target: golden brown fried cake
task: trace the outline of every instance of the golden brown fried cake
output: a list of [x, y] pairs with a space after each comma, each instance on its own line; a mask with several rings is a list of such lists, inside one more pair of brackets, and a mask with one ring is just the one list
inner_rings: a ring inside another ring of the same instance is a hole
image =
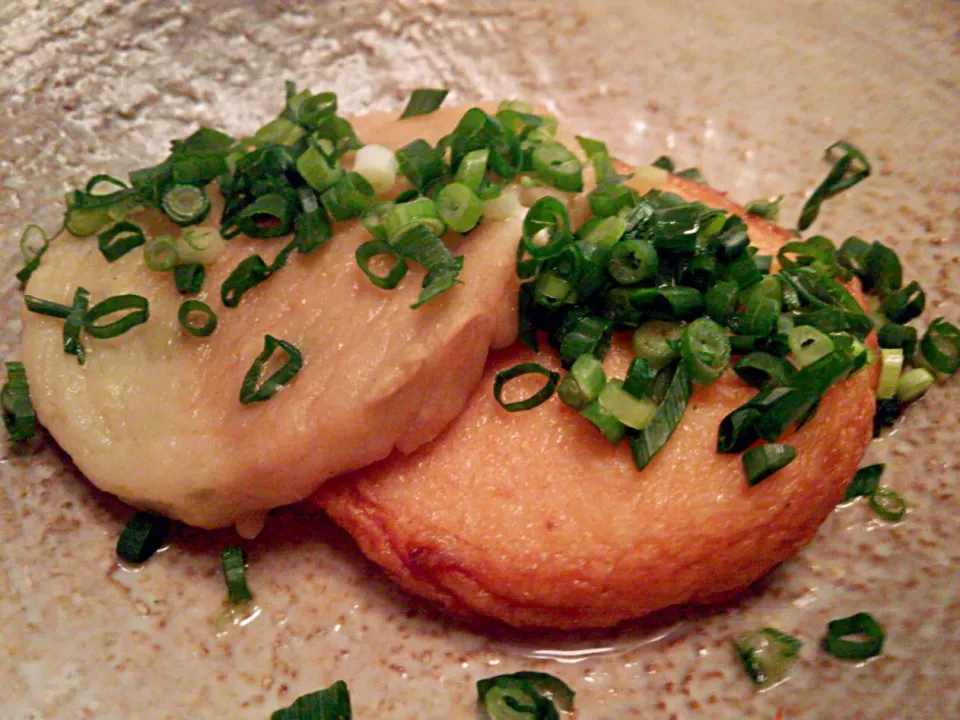
[[[626, 443], [613, 447], [586, 420], [555, 397], [531, 412], [507, 413], [495, 401], [491, 390], [496, 372], [534, 358], [556, 370], [560, 365], [553, 352], [534, 353], [518, 345], [491, 355], [483, 379], [462, 413], [439, 438], [408, 456], [396, 454], [375, 465], [326, 484], [313, 500], [355, 537], [362, 551], [407, 590], [438, 602], [454, 613], [487, 615], [514, 625], [568, 628], [609, 626], [671, 605], [708, 602], [749, 584], [805, 546], [842, 495], [870, 440], [874, 407], [875, 368], [860, 372], [829, 390], [814, 418], [783, 439], [798, 450], [797, 460], [752, 489], [747, 485], [740, 454], [722, 455], [716, 452], [718, 426], [723, 417], [756, 394], [730, 370], [710, 387], [696, 387], [683, 419], [667, 445], [642, 472], [636, 470]], [[719, 192], [672, 176], [665, 189], [745, 216], [753, 242], [763, 254], [772, 254], [791, 235], [770, 223], [748, 216]], [[632, 357], [628, 341], [618, 337], [604, 363], [609, 376], [623, 376]], [[521, 377], [531, 392], [543, 382]]]
[[[462, 408], [482, 373], [489, 348], [509, 345], [516, 337], [515, 251], [522, 215], [502, 222], [485, 222], [465, 238], [451, 232], [446, 239], [454, 253], [466, 256], [460, 285], [413, 311], [410, 307], [420, 292], [424, 271], [414, 265], [396, 291], [379, 290], [359, 271], [353, 254], [370, 236], [357, 220], [336, 225], [333, 239], [310, 255], [293, 255], [287, 266], [246, 294], [234, 310], [220, 303], [219, 287], [242, 259], [259, 252], [269, 264], [288, 239], [234, 238], [210, 268], [199, 299], [207, 301], [219, 317], [218, 329], [206, 339], [189, 336], [178, 326], [179, 295], [170, 274], [146, 269], [140, 248], [109, 264], [98, 250], [96, 238], [61, 237], [52, 245], [26, 288], [27, 294], [69, 305], [77, 287], [87, 288], [93, 304], [115, 294], [136, 293], [150, 300], [150, 321], [110, 341], [86, 338], [87, 360], [83, 367], [63, 351], [63, 321], [24, 311], [23, 354], [39, 419], [93, 484], [127, 501], [205, 528], [225, 526], [256, 512], [304, 499], [330, 477], [386, 457], [394, 448], [408, 452], [435, 437]], [[267, 334], [293, 343], [303, 353], [304, 367], [291, 384], [268, 402], [241, 405], [238, 394], [246, 372], [263, 349]], [[397, 121], [395, 112], [357, 118], [354, 128], [365, 142], [397, 148], [418, 137], [434, 143], [454, 128], [464, 108], [450, 108], [422, 117]], [[158, 214], [137, 217], [149, 237], [180, 230]], [[221, 214], [215, 206], [207, 227]]]

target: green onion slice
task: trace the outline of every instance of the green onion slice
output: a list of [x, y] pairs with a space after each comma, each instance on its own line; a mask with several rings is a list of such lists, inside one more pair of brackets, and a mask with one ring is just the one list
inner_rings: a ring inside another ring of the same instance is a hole
[[442, 189], [437, 198], [437, 206], [440, 217], [447, 226], [460, 233], [466, 233], [477, 225], [482, 217], [483, 203], [472, 190], [465, 185], [458, 183], [451, 183]]
[[71, 311], [71, 307], [54, 302], [29, 295], [25, 295], [25, 304], [28, 310], [35, 313], [61, 319], [66, 319], [69, 315]]
[[914, 353], [917, 345], [918, 335], [916, 329], [911, 327], [892, 323], [886, 323], [877, 333], [877, 338], [880, 348], [902, 349], [905, 361], [910, 360]]
[[134, 249], [145, 244], [146, 239], [141, 228], [131, 222], [123, 221], [98, 234], [98, 246], [104, 258], [109, 262], [113, 262]]
[[834, 341], [826, 334], [811, 326], [804, 325], [793, 328], [788, 335], [789, 346], [798, 364], [802, 367], [808, 366], [832, 352], [834, 348]]
[[175, 266], [174, 271], [174, 277], [177, 290], [182, 294], [193, 294], [199, 292], [202, 288], [206, 273], [204, 265], [197, 263], [188, 263]]
[[869, 502], [871, 509], [883, 520], [889, 522], [896, 522], [902, 519], [906, 512], [907, 506], [905, 499], [898, 493], [888, 488], [880, 487], [871, 494]]
[[310, 187], [310, 188], [319, 193], [324, 192], [338, 182], [344, 176], [344, 170], [335, 162], [328, 160], [327, 156], [315, 147], [309, 147], [297, 158], [296, 165], [297, 170]]
[[829, 161], [839, 150], [840, 154], [827, 176], [811, 195], [803, 206], [798, 222], [798, 230], [804, 231], [816, 220], [823, 202], [852, 187], [870, 175], [871, 171], [871, 164], [860, 150], [848, 142], [838, 141], [826, 149], [825, 158]]
[[902, 285], [902, 266], [896, 253], [891, 249], [876, 240], [870, 248], [865, 257], [864, 264], [864, 271], [861, 277], [865, 290], [873, 290], [881, 296], [885, 296], [899, 289]]
[[441, 218], [437, 203], [428, 197], [418, 197], [404, 203], [395, 203], [383, 221], [383, 226], [387, 240], [391, 242], [404, 230], [414, 225], [422, 225], [434, 235], [442, 236], [447, 226]]
[[[106, 339], [113, 338], [125, 333], [135, 327], [147, 322], [149, 318], [149, 303], [145, 297], [134, 294], [123, 294], [108, 298], [96, 304], [87, 311], [84, 318], [84, 330], [91, 336], [100, 339]], [[122, 312], [127, 310], [132, 311], [113, 321], [106, 324], [97, 324], [97, 321], [112, 314]]]
[[408, 226], [392, 239], [391, 244], [395, 252], [402, 258], [416, 262], [427, 270], [422, 289], [417, 300], [411, 307], [415, 309], [450, 289], [459, 282], [457, 278], [463, 266], [463, 256], [454, 257], [440, 238], [435, 235], [422, 225], [415, 224]]
[[349, 691], [345, 682], [337, 681], [328, 688], [301, 696], [289, 707], [275, 711], [271, 715], [271, 720], [352, 720], [352, 714]]
[[124, 561], [137, 564], [145, 562], [165, 544], [171, 524], [168, 518], [145, 512], [138, 512], [131, 519], [124, 528], [117, 542], [116, 553]]
[[237, 307], [243, 295], [249, 290], [269, 278], [273, 272], [260, 255], [252, 255], [241, 261], [224, 282], [221, 287], [221, 300], [226, 307], [232, 308]]
[[[496, 375], [494, 383], [494, 397], [504, 410], [511, 412], [523, 411], [532, 409], [547, 401], [553, 395], [559, 381], [559, 374], [550, 370], [539, 363], [529, 362], [518, 364], [506, 370], [501, 371]], [[530, 374], [538, 374], [547, 378], [545, 385], [533, 395], [525, 399], [508, 403], [503, 400], [503, 388], [509, 381], [521, 376]]]
[[786, 359], [763, 352], [753, 352], [744, 356], [735, 364], [733, 369], [742, 380], [748, 384], [759, 389], [787, 386], [792, 383], [797, 373], [796, 368]]
[[606, 376], [601, 361], [594, 355], [590, 353], [584, 353], [578, 357], [571, 367], [569, 372], [559, 384], [557, 392], [562, 402], [577, 410], [581, 410], [596, 399], [606, 384]]
[[719, 378], [729, 365], [731, 346], [727, 333], [720, 325], [706, 317], [700, 317], [683, 329], [680, 339], [681, 356], [693, 382], [703, 385], [709, 385]]
[[941, 316], [932, 321], [920, 342], [920, 349], [924, 359], [936, 371], [950, 375], [956, 372], [960, 366], [960, 328], [947, 321]]
[[613, 246], [608, 267], [609, 272], [615, 281], [621, 284], [629, 285], [641, 282], [655, 275], [658, 268], [658, 258], [657, 251], [651, 243], [637, 239], [626, 239], [618, 242]]
[[[829, 653], [837, 658], [861, 660], [876, 656], [881, 653], [885, 638], [885, 634], [879, 623], [868, 613], [862, 612], [854, 615], [829, 622], [827, 628], [827, 632], [822, 641], [823, 648]], [[853, 635], [864, 635], [864, 640], [849, 640], [844, 638]]]
[[764, 685], [782, 678], [795, 662], [802, 647], [802, 643], [798, 638], [771, 627], [766, 627], [742, 634], [734, 643], [734, 648], [747, 673], [754, 682], [760, 685]]
[[583, 191], [582, 166], [579, 160], [572, 152], [559, 142], [546, 142], [535, 147], [532, 156], [532, 169], [537, 178], [550, 185], [564, 191], [579, 192]]
[[627, 427], [636, 430], [642, 430], [650, 423], [657, 411], [657, 405], [647, 398], [643, 397], [638, 398], [623, 389], [623, 381], [613, 379], [608, 381], [597, 399], [600, 406], [609, 412]]
[[782, 194], [775, 197], [756, 199], [747, 203], [745, 209], [748, 214], [762, 218], [772, 222], [777, 222], [779, 215], [780, 205], [784, 197]]
[[883, 399], [893, 398], [896, 393], [897, 388], [904, 362], [904, 358], [902, 350], [896, 349], [881, 349], [881, 371], [877, 391], [877, 397]]
[[871, 496], [875, 493], [879, 486], [879, 482], [885, 468], [885, 464], [873, 464], [859, 469], [847, 487], [842, 502], [848, 502], [860, 497]]
[[920, 315], [925, 307], [926, 297], [924, 292], [918, 282], [914, 281], [901, 289], [890, 294], [883, 300], [881, 305], [884, 315], [895, 323], [907, 323]]
[[246, 581], [246, 567], [243, 550], [237, 546], [232, 546], [223, 550], [221, 560], [223, 575], [227, 586], [229, 602], [234, 605], [250, 602], [253, 598]]
[[676, 167], [674, 160], [670, 156], [662, 155], [652, 162], [651, 165], [671, 173], [675, 171]]
[[680, 347], [681, 329], [678, 324], [659, 320], [652, 320], [646, 322], [638, 328], [633, 337], [632, 344], [634, 355], [647, 361], [653, 369], [659, 370], [667, 366], [680, 355]]
[[376, 194], [375, 190], [363, 176], [355, 172], [350, 172], [334, 185], [321, 194], [322, 203], [333, 220], [342, 221], [362, 216], [371, 205]]
[[627, 428], [625, 424], [618, 419], [614, 413], [599, 403], [599, 398], [581, 408], [580, 415], [591, 422], [611, 444], [616, 445], [622, 440], [626, 433]]
[[665, 445], [679, 424], [685, 411], [691, 395], [692, 389], [690, 377], [685, 365], [681, 363], [677, 366], [663, 398], [651, 422], [638, 435], [630, 437], [630, 446], [634, 462], [638, 470], [643, 470]]
[[[302, 368], [303, 360], [301, 352], [291, 343], [266, 334], [264, 344], [264, 349], [247, 372], [243, 381], [240, 392], [240, 403], [245, 404], [269, 400], [292, 381]], [[265, 366], [273, 354], [279, 348], [287, 354], [287, 362], [261, 384], [260, 380]]]
[[[425, 141], [418, 138], [395, 152], [399, 170], [417, 189], [422, 191], [444, 176], [447, 172], [447, 168], [443, 154], [440, 150], [432, 147]], [[401, 202], [400, 197], [396, 201]]]
[[487, 148], [468, 152], [463, 156], [457, 169], [455, 181], [465, 186], [475, 193], [479, 191], [486, 177], [487, 164], [490, 152]]
[[2, 410], [4, 423], [7, 430], [9, 439], [14, 442], [26, 440], [33, 437], [36, 431], [36, 415], [30, 396], [30, 390], [25, 367], [22, 362], [11, 361], [5, 363], [7, 374], [7, 381], [0, 391], [0, 406]]
[[[406, 260], [398, 255], [390, 244], [382, 239], [375, 239], [361, 244], [357, 249], [355, 254], [357, 265], [373, 284], [381, 289], [390, 290], [396, 288], [407, 272], [408, 268]], [[370, 267], [370, 262], [373, 258], [383, 255], [393, 259], [393, 264], [385, 276], [378, 275]]]
[[146, 244], [143, 255], [145, 263], [150, 270], [158, 272], [166, 272], [174, 269], [179, 259], [174, 238], [168, 235], [160, 235], [152, 239]]
[[647, 393], [657, 374], [651, 365], [645, 360], [641, 358], [635, 358], [629, 367], [626, 377], [623, 382], [623, 390], [636, 398], [643, 398]]
[[601, 358], [606, 354], [612, 334], [612, 324], [607, 320], [587, 315], [577, 320], [563, 336], [559, 349], [562, 365], [567, 366], [585, 353], [589, 353]]
[[743, 464], [748, 486], [752, 487], [792, 462], [797, 456], [796, 449], [788, 445], [769, 443], [746, 451], [743, 456]]
[[39, 225], [28, 225], [22, 234], [19, 243], [20, 252], [25, 266], [17, 272], [16, 277], [21, 283], [26, 284], [35, 270], [39, 267], [41, 259], [49, 247], [51, 238], [48, 238], [44, 230]]
[[204, 189], [193, 185], [174, 185], [163, 194], [162, 201], [162, 210], [173, 222], [182, 227], [197, 224], [203, 221], [210, 212], [210, 202]]
[[478, 699], [484, 706], [491, 720], [558, 720], [559, 716], [557, 707], [568, 712], [573, 710], [576, 693], [560, 679], [546, 673], [522, 671], [508, 675], [502, 675], [480, 680], [477, 684]]
[[437, 110], [442, 104], [450, 89], [424, 88], [418, 88], [413, 91], [403, 112], [400, 118], [406, 118], [429, 114]]
[[[217, 316], [207, 303], [196, 300], [188, 300], [181, 304], [178, 313], [178, 321], [183, 330], [196, 337], [206, 337], [212, 334], [217, 326], [218, 320]], [[200, 313], [206, 318], [199, 324], [191, 316], [195, 313]]]
[[896, 389], [896, 399], [902, 403], [908, 403], [913, 402], [923, 396], [934, 383], [935, 379], [934, 375], [924, 368], [913, 368], [903, 373], [899, 379]]
[[79, 286], [75, 292], [72, 306], [65, 320], [63, 331], [63, 344], [64, 352], [76, 357], [80, 366], [85, 363], [85, 351], [80, 338], [84, 326], [89, 305], [89, 291]]

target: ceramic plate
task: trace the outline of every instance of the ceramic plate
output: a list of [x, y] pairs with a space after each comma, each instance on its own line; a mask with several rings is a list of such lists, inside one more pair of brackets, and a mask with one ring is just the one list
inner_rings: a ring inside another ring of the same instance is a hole
[[[640, 164], [668, 152], [741, 201], [785, 192], [784, 217], [789, 223], [826, 169], [820, 153], [837, 138], [852, 140], [875, 160], [875, 177], [826, 205], [816, 230], [840, 240], [851, 234], [892, 244], [928, 292], [928, 315], [960, 320], [960, 133], [960, 5], [950, 1], [837, 0], [496, 3], [264, 0], [6, 0], [0, 8], [0, 225], [4, 270], [2, 357], [18, 354], [17, 235], [28, 220], [56, 228], [63, 194], [97, 172], [118, 173], [163, 158], [168, 142], [204, 123], [243, 135], [277, 112], [284, 79], [337, 91], [347, 112], [399, 107], [412, 87], [450, 86], [454, 102], [515, 96], [544, 103], [578, 131], [605, 139], [623, 159]], [[833, 513], [811, 545], [734, 604], [706, 611], [674, 613], [610, 632], [569, 635], [519, 633], [459, 624], [397, 591], [325, 517], [293, 508], [272, 513], [263, 536], [246, 546], [260, 614], [244, 624], [219, 623], [224, 594], [217, 555], [236, 536], [177, 528], [166, 551], [137, 571], [117, 564], [113, 545], [131, 510], [90, 487], [49, 437], [29, 455], [5, 454], [0, 467], [0, 712], [2, 718], [207, 718], [262, 719], [300, 695], [344, 678], [351, 686], [356, 718], [475, 718], [475, 680], [522, 667], [555, 673], [575, 687], [582, 718], [932, 718], [960, 717], [960, 644], [958, 459], [960, 383], [953, 381], [910, 409], [905, 422], [870, 449], [867, 460], [887, 462], [886, 482], [902, 492], [911, 508], [901, 524], [882, 524], [860, 503]], [[804, 639], [803, 655], [786, 682], [758, 694], [731, 655], [730, 637], [758, 625], [775, 625]], [[867, 609], [889, 630], [885, 653], [869, 663], [839, 662], [816, 648], [827, 620]]]

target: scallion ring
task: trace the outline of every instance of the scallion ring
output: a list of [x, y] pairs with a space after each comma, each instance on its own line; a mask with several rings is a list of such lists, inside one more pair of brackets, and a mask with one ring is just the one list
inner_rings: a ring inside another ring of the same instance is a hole
[[791, 350], [798, 364], [803, 367], [808, 366], [832, 352], [834, 348], [834, 342], [828, 335], [811, 326], [797, 326], [788, 333], [788, 342]]
[[[212, 334], [216, 328], [218, 321], [217, 316], [207, 303], [196, 300], [188, 300], [181, 304], [178, 313], [178, 321], [183, 330], [196, 337], [206, 337]], [[190, 316], [195, 313], [199, 313], [206, 317], [200, 325]]]
[[[396, 288], [407, 272], [408, 268], [406, 260], [398, 255], [392, 246], [383, 239], [374, 239], [361, 244], [357, 249], [355, 254], [357, 265], [373, 284], [381, 289], [390, 290]], [[393, 263], [386, 275], [379, 275], [370, 268], [370, 263], [373, 258], [383, 255], [393, 259]]]
[[19, 242], [19, 246], [24, 265], [16, 274], [17, 279], [22, 283], [26, 284], [35, 270], [39, 267], [41, 259], [49, 247], [50, 239], [39, 225], [28, 225], [22, 234]]
[[162, 210], [173, 222], [182, 227], [197, 224], [203, 221], [210, 212], [210, 202], [204, 189], [193, 185], [174, 185], [164, 192], [162, 199]]
[[925, 368], [913, 368], [903, 373], [899, 379], [896, 388], [896, 398], [902, 403], [908, 403], [913, 402], [922, 397], [935, 382], [935, 376]]
[[[862, 612], [854, 615], [829, 622], [827, 628], [827, 632], [822, 641], [823, 648], [829, 653], [837, 658], [846, 659], [862, 660], [879, 655], [882, 650], [885, 639], [885, 634], [879, 623], [868, 613]], [[852, 635], [862, 635], [866, 638], [861, 641], [844, 639]]]
[[123, 221], [98, 234], [98, 246], [103, 257], [109, 262], [113, 262], [137, 247], [145, 244], [146, 239], [141, 228], [133, 223], [127, 221]]
[[26, 440], [34, 436], [36, 429], [36, 415], [30, 396], [30, 390], [25, 367], [22, 362], [5, 362], [7, 373], [7, 381], [0, 391], [0, 404], [9, 439], [14, 442]]
[[[553, 395], [559, 381], [559, 374], [536, 362], [528, 362], [519, 364], [497, 373], [494, 383], [494, 397], [503, 409], [509, 412], [515, 412], [533, 409], [545, 402]], [[503, 389], [508, 382], [516, 378], [531, 374], [538, 374], [547, 378], [545, 385], [538, 391], [526, 399], [512, 402], [504, 402], [503, 397]]]
[[[146, 322], [149, 318], [149, 303], [145, 297], [134, 294], [123, 294], [108, 298], [96, 304], [86, 312], [84, 320], [84, 330], [91, 336], [100, 339], [107, 339], [116, 337], [127, 332], [133, 328]], [[95, 322], [111, 314], [128, 310], [132, 311], [112, 322], [100, 325]]]
[[413, 91], [403, 112], [400, 117], [401, 119], [429, 114], [437, 110], [442, 104], [450, 89], [430, 88], [418, 88]]
[[[246, 374], [240, 390], [240, 403], [245, 404], [269, 400], [292, 381], [302, 368], [303, 364], [302, 354], [293, 344], [266, 334], [264, 341], [264, 350], [259, 354]], [[279, 347], [287, 356], [287, 362], [260, 384], [261, 376], [265, 366], [273, 354]]]
[[768, 684], [783, 677], [796, 660], [802, 647], [802, 643], [798, 638], [771, 627], [767, 627], [742, 634], [734, 643], [734, 648], [751, 680], [760, 685]]
[[905, 514], [907, 509], [907, 505], [905, 499], [897, 492], [888, 488], [880, 487], [871, 494], [869, 502], [871, 509], [882, 519], [887, 522], [897, 522], [901, 520]]
[[920, 342], [920, 349], [924, 359], [936, 371], [950, 375], [956, 372], [960, 366], [960, 329], [943, 318], [939, 317], [932, 321]]
[[728, 335], [722, 327], [709, 318], [699, 317], [682, 330], [680, 341], [681, 356], [694, 382], [703, 385], [709, 385], [719, 378], [729, 365], [731, 347]]
[[753, 487], [792, 462], [798, 456], [795, 448], [789, 445], [768, 443], [746, 451], [743, 456], [743, 464], [748, 486]]
[[896, 392], [904, 361], [903, 351], [899, 349], [881, 349], [881, 368], [880, 377], [876, 394], [878, 398], [885, 399], [893, 398]]
[[84, 326], [89, 305], [89, 291], [79, 286], [75, 292], [72, 306], [65, 320], [62, 334], [64, 352], [76, 357], [80, 366], [85, 363], [85, 351], [80, 336]]
[[227, 588], [229, 602], [233, 605], [237, 605], [250, 602], [253, 596], [249, 589], [246, 578], [246, 565], [242, 547], [232, 546], [223, 550], [221, 560], [222, 570]]
[[606, 384], [606, 376], [601, 361], [591, 353], [584, 353], [577, 358], [567, 374], [559, 384], [557, 392], [561, 401], [576, 410], [581, 410], [596, 399]]
[[656, 370], [662, 369], [680, 355], [679, 351], [681, 331], [680, 326], [672, 322], [656, 320], [646, 322], [639, 327], [633, 336], [632, 345], [634, 355], [645, 360]]
[[158, 272], [167, 272], [173, 270], [179, 261], [179, 257], [173, 236], [161, 235], [155, 237], [146, 244], [143, 255], [145, 263], [149, 269]]
[[124, 528], [117, 542], [116, 553], [124, 561], [136, 564], [143, 563], [158, 551], [165, 544], [171, 524], [170, 520], [165, 517], [145, 512], [138, 512], [131, 519]]
[[842, 502], [849, 502], [859, 497], [868, 497], [873, 495], [877, 491], [881, 477], [885, 468], [885, 464], [873, 464], [868, 466], [858, 469], [853, 478], [846, 488]]
[[535, 147], [532, 154], [532, 169], [537, 178], [561, 190], [575, 192], [583, 191], [582, 166], [579, 159], [569, 150], [559, 142], [546, 142]]
[[483, 203], [472, 190], [462, 183], [451, 183], [443, 188], [437, 197], [437, 208], [441, 219], [452, 229], [460, 233], [466, 233], [475, 227], [480, 221], [483, 211]]

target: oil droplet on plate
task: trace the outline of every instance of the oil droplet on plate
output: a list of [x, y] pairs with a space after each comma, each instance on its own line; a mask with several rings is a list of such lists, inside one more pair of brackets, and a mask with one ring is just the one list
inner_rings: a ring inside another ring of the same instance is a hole
[[262, 609], [256, 604], [251, 602], [237, 605], [231, 605], [224, 609], [218, 616], [215, 621], [215, 629], [217, 637], [222, 637], [239, 628], [243, 628], [255, 620], [262, 613]]

